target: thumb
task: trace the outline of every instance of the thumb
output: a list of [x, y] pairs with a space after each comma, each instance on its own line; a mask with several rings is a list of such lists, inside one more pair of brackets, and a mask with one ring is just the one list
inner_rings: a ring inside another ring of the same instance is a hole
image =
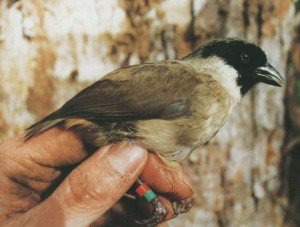
[[[39, 205], [26, 213], [26, 215], [32, 215], [34, 212], [34, 218], [36, 222], [40, 219], [45, 227], [45, 220], [51, 221], [48, 226], [87, 226], [102, 215], [109, 209], [125, 194], [141, 173], [147, 160], [147, 152], [143, 149], [132, 144], [126, 143], [113, 145], [104, 147], [100, 149], [71, 172], [58, 188], [49, 198]], [[39, 223], [33, 223], [30, 226], [38, 225]]]

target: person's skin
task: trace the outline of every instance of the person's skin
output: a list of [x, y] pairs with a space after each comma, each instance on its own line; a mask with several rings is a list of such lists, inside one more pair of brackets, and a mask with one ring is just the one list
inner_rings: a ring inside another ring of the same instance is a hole
[[[168, 167], [155, 155], [144, 150], [133, 143], [127, 142], [102, 147], [92, 154], [87, 152], [77, 136], [71, 131], [55, 128], [25, 142], [22, 135], [8, 140], [0, 144], [0, 226], [28, 226], [32, 227], [39, 226], [74, 226], [78, 227], [91, 225], [96, 226], [106, 226], [114, 220], [114, 215], [122, 215], [124, 224], [119, 223], [111, 226], [126, 226], [127, 210], [123, 203], [118, 202], [129, 189], [139, 176], [160, 195], [169, 210], [168, 219], [173, 218], [170, 199], [186, 199], [192, 196], [192, 190], [188, 181], [183, 175], [181, 170]], [[63, 175], [67, 167], [72, 167], [72, 171], [65, 176]], [[135, 201], [129, 199], [129, 203], [134, 203]]]

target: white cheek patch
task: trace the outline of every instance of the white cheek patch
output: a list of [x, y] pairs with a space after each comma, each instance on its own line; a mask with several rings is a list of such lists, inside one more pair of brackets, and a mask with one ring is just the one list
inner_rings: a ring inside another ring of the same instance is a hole
[[239, 76], [238, 72], [231, 66], [225, 63], [221, 58], [214, 56], [213, 57], [209, 57], [205, 59], [197, 59], [198, 63], [197, 64], [193, 63], [192, 64], [195, 69], [200, 73], [210, 74], [213, 78], [221, 84], [233, 98], [237, 103], [241, 98], [241, 93], [240, 86], [238, 86], [237, 81], [237, 80]]

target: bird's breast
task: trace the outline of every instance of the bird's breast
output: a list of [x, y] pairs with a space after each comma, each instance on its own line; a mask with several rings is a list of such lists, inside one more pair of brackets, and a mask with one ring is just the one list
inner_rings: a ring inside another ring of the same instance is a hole
[[212, 95], [208, 93], [206, 97], [194, 97], [190, 107], [189, 113], [185, 116], [175, 119], [170, 120], [156, 119], [138, 121], [136, 125], [139, 141], [148, 149], [158, 153], [169, 161], [180, 161], [189, 155], [191, 151], [210, 140], [219, 130], [223, 126], [235, 103], [228, 95], [224, 94], [216, 95]]
[[158, 119], [138, 121], [136, 124], [138, 141], [147, 149], [158, 153], [169, 161], [180, 161], [189, 155], [191, 151], [210, 140], [215, 135], [225, 122], [226, 118], [226, 113], [215, 113], [209, 116], [200, 115], [196, 116], [186, 117], [181, 119], [171, 120], [164, 120]]

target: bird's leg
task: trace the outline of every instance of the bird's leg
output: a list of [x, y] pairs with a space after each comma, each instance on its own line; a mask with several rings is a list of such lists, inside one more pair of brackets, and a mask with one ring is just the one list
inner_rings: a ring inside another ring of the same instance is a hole
[[138, 220], [136, 220], [136, 223], [142, 226], [149, 227], [154, 227], [158, 224], [163, 222], [165, 219], [168, 213], [166, 206], [164, 204], [156, 194], [149, 188], [147, 184], [143, 183], [142, 181], [138, 179], [134, 185], [135, 191], [138, 196], [145, 199], [147, 202], [152, 204], [153, 208], [153, 212], [151, 217], [146, 219]]

